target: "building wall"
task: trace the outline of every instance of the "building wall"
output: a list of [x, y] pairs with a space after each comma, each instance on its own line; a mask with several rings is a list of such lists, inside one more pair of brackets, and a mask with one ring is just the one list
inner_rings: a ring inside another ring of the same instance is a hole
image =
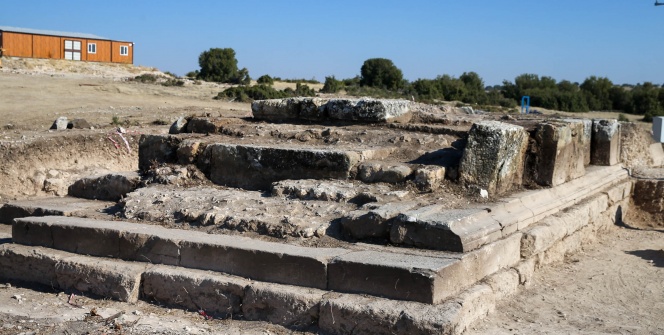
[[[2, 46], [5, 50], [4, 55], [14, 57], [43, 58], [64, 59], [65, 55], [64, 48], [65, 40], [77, 41], [81, 42], [81, 61], [124, 63], [133, 64], [133, 43], [129, 42], [122, 42], [103, 40], [91, 40], [76, 38], [26, 34], [2, 31]], [[96, 43], [96, 54], [88, 54], [88, 43]], [[128, 46], [128, 55], [124, 56], [120, 54], [120, 46]]]
[[15, 33], [9, 32], [3, 32], [3, 49], [5, 49], [4, 55], [8, 56], [17, 57], [32, 57], [32, 35], [28, 34]]
[[[87, 61], [104, 62], [111, 62], [111, 41], [95, 40], [87, 40], [87, 41], [84, 47], [85, 48], [87, 57], [86, 58]], [[96, 43], [96, 54], [87, 53], [87, 45], [90, 43]]]
[[60, 37], [51, 36], [33, 35], [32, 51], [32, 57], [37, 58], [51, 58], [58, 59], [63, 58], [62, 51], [62, 46]]
[[[111, 61], [115, 63], [126, 63], [133, 64], [133, 43], [125, 42], [119, 42], [113, 41], [111, 46], [112, 50], [111, 57]], [[128, 46], [128, 56], [120, 56], [120, 46]]]

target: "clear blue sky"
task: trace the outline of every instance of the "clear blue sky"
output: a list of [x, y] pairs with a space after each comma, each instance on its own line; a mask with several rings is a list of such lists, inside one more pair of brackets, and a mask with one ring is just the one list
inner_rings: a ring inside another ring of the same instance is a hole
[[329, 74], [343, 79], [358, 75], [365, 59], [378, 57], [391, 59], [403, 72], [406, 79], [433, 78], [442, 74], [457, 76], [466, 71], [476, 71], [489, 86], [524, 73], [533, 73], [581, 82], [590, 75], [605, 76], [617, 84], [650, 81], [660, 84], [664, 83], [664, 6], [653, 7], [654, 0], [568, 0], [554, 1], [496, 0], [492, 1], [406, 0], [340, 0], [330, 1], [308, 0], [256, 0], [214, 1], [178, 0], [52, 1], [2, 1], [0, 8], [0, 25], [29, 28], [89, 33], [114, 39], [135, 41], [135, 64], [155, 67], [181, 75], [198, 67], [198, 54], [212, 47], [229, 47], [235, 49], [240, 67], [247, 67], [253, 79], [265, 74], [287, 78], [315, 78], [322, 81]]

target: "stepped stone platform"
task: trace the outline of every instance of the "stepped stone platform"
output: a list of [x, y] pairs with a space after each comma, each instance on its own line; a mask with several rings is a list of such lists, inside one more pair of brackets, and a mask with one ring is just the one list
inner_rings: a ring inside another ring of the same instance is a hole
[[53, 215], [60, 216], [79, 216], [92, 215], [115, 204], [111, 202], [89, 200], [72, 197], [50, 197], [31, 200], [27, 200], [13, 201], [5, 204], [0, 207], [0, 223], [8, 224], [12, 224], [14, 219], [29, 216], [49, 216]]

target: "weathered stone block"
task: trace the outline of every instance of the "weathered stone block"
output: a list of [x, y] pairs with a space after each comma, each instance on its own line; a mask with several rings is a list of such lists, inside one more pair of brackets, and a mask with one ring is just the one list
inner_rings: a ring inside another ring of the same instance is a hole
[[24, 282], [33, 282], [51, 287], [57, 285], [57, 279], [55, 271], [55, 266], [60, 260], [71, 255], [56, 250], [13, 244], [2, 244], [0, 248], [0, 278], [7, 280], [16, 280]]
[[215, 183], [228, 186], [249, 189], [268, 189], [273, 182], [288, 179], [347, 179], [351, 176], [351, 172], [360, 160], [360, 154], [350, 151], [311, 149], [296, 149], [242, 145], [214, 144], [207, 147], [211, 148], [210, 179]]
[[584, 163], [585, 167], [591, 163], [592, 145], [593, 120], [589, 119], [564, 119], [565, 122], [576, 123], [583, 123], [583, 133], [579, 135], [582, 136], [580, 142], [584, 149]]
[[412, 170], [407, 164], [370, 161], [372, 162], [365, 162], [361, 163], [358, 169], [358, 178], [364, 182], [369, 183], [383, 182], [386, 183], [400, 183], [404, 182], [412, 172]]
[[142, 293], [145, 297], [170, 306], [176, 306], [196, 311], [202, 309], [209, 315], [226, 318], [241, 314], [245, 289], [251, 281], [238, 277], [234, 277], [212, 272], [164, 266], [156, 266], [143, 273]]
[[290, 286], [270, 284], [255, 282], [247, 286], [242, 304], [243, 317], [248, 320], [264, 321], [285, 326], [293, 329], [304, 330], [318, 326], [319, 310], [320, 303], [324, 295], [328, 292], [315, 289]]
[[538, 184], [544, 186], [556, 186], [585, 175], [585, 148], [583, 142], [584, 124], [580, 122], [570, 122], [548, 121], [538, 124], [534, 133], [534, 145], [530, 150], [527, 167], [531, 179]]
[[405, 201], [403, 202], [388, 203], [374, 206], [370, 209], [362, 209], [354, 211], [342, 217], [340, 222], [344, 232], [350, 236], [357, 239], [376, 238], [388, 238], [390, 231], [392, 221], [396, 216], [417, 206], [416, 202]]
[[187, 120], [186, 118], [181, 116], [173, 123], [169, 129], [169, 134], [177, 134], [185, 132], [185, 130], [187, 126]]
[[593, 120], [592, 152], [591, 159], [591, 164], [608, 166], [618, 164], [620, 161], [620, 123], [616, 120]]
[[145, 171], [155, 164], [164, 163], [177, 163], [177, 156], [176, 152], [180, 142], [178, 138], [168, 135], [142, 135], [139, 141], [139, 169]]
[[71, 197], [51, 197], [49, 198], [42, 198], [31, 200], [24, 200], [9, 202], [0, 207], [0, 223], [12, 224], [15, 218], [19, 218], [35, 216], [69, 216], [90, 211], [97, 211], [112, 205], [109, 202], [95, 201]]
[[96, 200], [117, 201], [126, 196], [130, 192], [134, 191], [138, 186], [140, 182], [140, 176], [135, 172], [126, 172], [124, 173], [115, 173], [98, 176], [89, 177], [78, 180], [68, 188], [68, 195], [75, 197]]
[[504, 193], [521, 184], [524, 168], [524, 158], [528, 143], [528, 134], [523, 127], [494, 121], [483, 121], [474, 124], [469, 133], [468, 142], [462, 157], [459, 169], [460, 181], [467, 185], [474, 185], [487, 190], [490, 196], [496, 196]]
[[261, 120], [279, 121], [296, 119], [299, 117], [301, 106], [301, 102], [303, 98], [288, 98], [286, 99], [279, 99], [257, 100], [252, 103], [251, 107], [254, 118]]
[[51, 127], [50, 129], [53, 130], [67, 130], [67, 127], [69, 122], [67, 117], [58, 117], [54, 122]]
[[368, 99], [330, 99], [324, 106], [325, 113], [333, 120], [354, 121], [375, 123], [392, 122], [408, 122], [412, 117], [411, 102], [406, 100]]
[[417, 187], [421, 190], [426, 191], [430, 191], [434, 190], [438, 188], [445, 178], [446, 171], [445, 167], [441, 166], [426, 166], [415, 169], [415, 183]]
[[72, 289], [114, 299], [121, 301], [135, 303], [138, 299], [142, 274], [146, 267], [145, 263], [131, 263], [114, 260], [110, 260], [81, 256], [74, 256], [63, 259], [55, 265], [55, 270], [58, 286], [63, 289]]
[[177, 158], [179, 164], [192, 164], [196, 162], [198, 156], [205, 148], [205, 144], [198, 140], [192, 139], [182, 141], [178, 147], [176, 152]]

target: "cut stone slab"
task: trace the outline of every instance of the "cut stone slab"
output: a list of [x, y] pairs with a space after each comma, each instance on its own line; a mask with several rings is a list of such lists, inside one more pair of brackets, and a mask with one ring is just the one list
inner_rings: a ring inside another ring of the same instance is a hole
[[146, 268], [147, 264], [123, 262], [116, 260], [109, 260], [83, 256], [74, 256], [63, 259], [55, 265], [55, 270], [59, 287], [91, 293], [99, 296], [106, 297], [121, 301], [133, 303], [137, 302], [139, 294], [142, 273]]
[[292, 329], [300, 330], [304, 330], [316, 327], [318, 323], [320, 303], [324, 295], [328, 292], [315, 289], [255, 282], [247, 286], [242, 304], [243, 317], [248, 320], [259, 321], [267, 321], [275, 324], [279, 324]]
[[252, 102], [252, 110], [254, 118], [261, 120], [278, 121], [300, 119], [314, 121], [334, 120], [370, 123], [401, 122], [408, 122], [412, 117], [411, 102], [406, 100], [372, 99], [365, 98], [359, 99], [329, 99], [299, 97], [295, 98], [260, 100]]
[[113, 203], [107, 202], [81, 199], [70, 197], [49, 197], [30, 200], [13, 201], [3, 205], [0, 209], [0, 223], [8, 224], [12, 224], [14, 219], [19, 218], [33, 216], [69, 216], [82, 215], [86, 213], [95, 212], [113, 205]]
[[302, 180], [285, 180], [273, 183], [271, 188], [272, 196], [287, 196], [303, 200], [315, 200], [341, 202], [348, 202], [362, 205], [366, 203], [381, 201], [401, 200], [408, 196], [410, 192], [393, 192], [389, 186], [380, 184], [374, 185], [369, 185], [357, 182], [349, 181], [304, 179]]
[[158, 265], [146, 271], [143, 275], [142, 293], [145, 298], [155, 300], [162, 304], [180, 307], [196, 311], [202, 309], [208, 314], [216, 317], [229, 318], [242, 313], [242, 305], [245, 289], [251, 282], [243, 278], [225, 275], [213, 272]]
[[74, 197], [94, 200], [117, 201], [124, 197], [128, 193], [134, 191], [138, 186], [140, 182], [140, 175], [136, 172], [126, 172], [122, 173], [115, 173], [98, 176], [93, 176], [80, 179], [73, 183], [68, 189], [68, 194]]
[[123, 200], [122, 216], [126, 218], [169, 223], [180, 223], [209, 226], [238, 231], [254, 232], [280, 238], [287, 236], [309, 237], [325, 235], [330, 223], [357, 207], [353, 204], [324, 201], [303, 201], [295, 199], [284, 201], [284, 199], [273, 197], [266, 197], [261, 192], [232, 189], [223, 189], [212, 187], [203, 187], [183, 188], [159, 185], [139, 189], [127, 195]]
[[473, 185], [487, 190], [490, 196], [496, 196], [504, 193], [521, 184], [524, 171], [524, 164], [525, 154], [528, 144], [528, 134], [523, 127], [495, 121], [483, 121], [474, 124], [469, 133], [468, 140], [459, 168], [460, 181], [466, 185]]
[[341, 292], [370, 294], [395, 299], [416, 301], [433, 304], [437, 303], [449, 295], [449, 292], [444, 292], [445, 271], [459, 260], [454, 259], [383, 253], [374, 251], [360, 251], [351, 253], [335, 258], [329, 265], [329, 285], [328, 289]]
[[608, 120], [593, 120], [592, 148], [591, 159], [591, 164], [607, 166], [618, 164], [620, 161], [620, 123], [616, 120]]
[[211, 166], [210, 179], [216, 184], [253, 190], [268, 189], [273, 182], [289, 179], [350, 179], [355, 167], [361, 160], [361, 154], [354, 151], [330, 150], [303, 148], [268, 147], [245, 145], [215, 144], [207, 146], [211, 151]]
[[2, 278], [30, 282], [34, 282], [64, 290], [76, 290], [127, 302], [137, 302], [141, 276], [147, 265], [143, 263], [132, 263], [114, 260], [108, 260], [78, 255], [51, 249], [13, 244], [5, 244], [0, 247], [0, 262], [3, 270], [0, 274]]
[[349, 214], [341, 218], [341, 225], [344, 233], [356, 239], [377, 238], [389, 238], [389, 235], [393, 219], [397, 217], [402, 212], [407, 211], [417, 206], [417, 202], [411, 201], [398, 202], [378, 204], [365, 205], [362, 209], [350, 212]]
[[369, 294], [394, 299], [413, 301], [432, 304], [437, 304], [471, 286], [483, 278], [506, 268], [512, 267], [520, 261], [520, 252], [521, 234], [514, 234], [508, 238], [486, 245], [479, 249], [465, 254], [436, 254], [436, 257], [430, 256], [408, 255], [387, 252], [369, 251], [357, 251], [337, 257], [329, 265], [329, 283], [328, 289], [341, 292]]
[[392, 162], [367, 161], [360, 164], [358, 168], [358, 178], [366, 183], [377, 183], [379, 182], [396, 184], [405, 182], [412, 172], [411, 167], [407, 164]]
[[[129, 260], [154, 263], [165, 250], [171, 255], [178, 255], [175, 265], [195, 269], [216, 271], [264, 281], [324, 289], [327, 285], [327, 264], [330, 259], [349, 252], [339, 248], [310, 248], [263, 241], [237, 236], [218, 235], [117, 221], [106, 221], [69, 217], [35, 217], [19, 219], [14, 225], [13, 236], [15, 243], [44, 246], [84, 253], [95, 256], [114, 257], [122, 257]], [[165, 243], [151, 245], [146, 243], [151, 235]], [[130, 254], [125, 250], [142, 250], [141, 254]], [[148, 249], [152, 245], [156, 249]]]
[[225, 118], [193, 117], [188, 122], [186, 128], [186, 132], [190, 133], [213, 134], [217, 133], [221, 133], [225, 126], [245, 123], [244, 119], [236, 118]]
[[530, 149], [527, 166], [530, 179], [541, 186], [556, 186], [585, 175], [585, 149], [583, 141], [584, 124], [580, 122], [546, 121], [537, 125], [534, 132], [534, 146]]
[[447, 209], [442, 205], [431, 205], [417, 209], [403, 212], [396, 217], [391, 227], [390, 238], [392, 243], [430, 249], [463, 252], [475, 249], [469, 247], [475, 241], [493, 233], [500, 236], [500, 224], [494, 220], [492, 220], [485, 210], [477, 209]]
[[634, 191], [632, 197], [633, 204], [643, 211], [650, 214], [652, 219], [649, 225], [655, 227], [664, 227], [664, 168], [643, 168], [634, 171], [634, 176], [637, 178], [634, 185]]

